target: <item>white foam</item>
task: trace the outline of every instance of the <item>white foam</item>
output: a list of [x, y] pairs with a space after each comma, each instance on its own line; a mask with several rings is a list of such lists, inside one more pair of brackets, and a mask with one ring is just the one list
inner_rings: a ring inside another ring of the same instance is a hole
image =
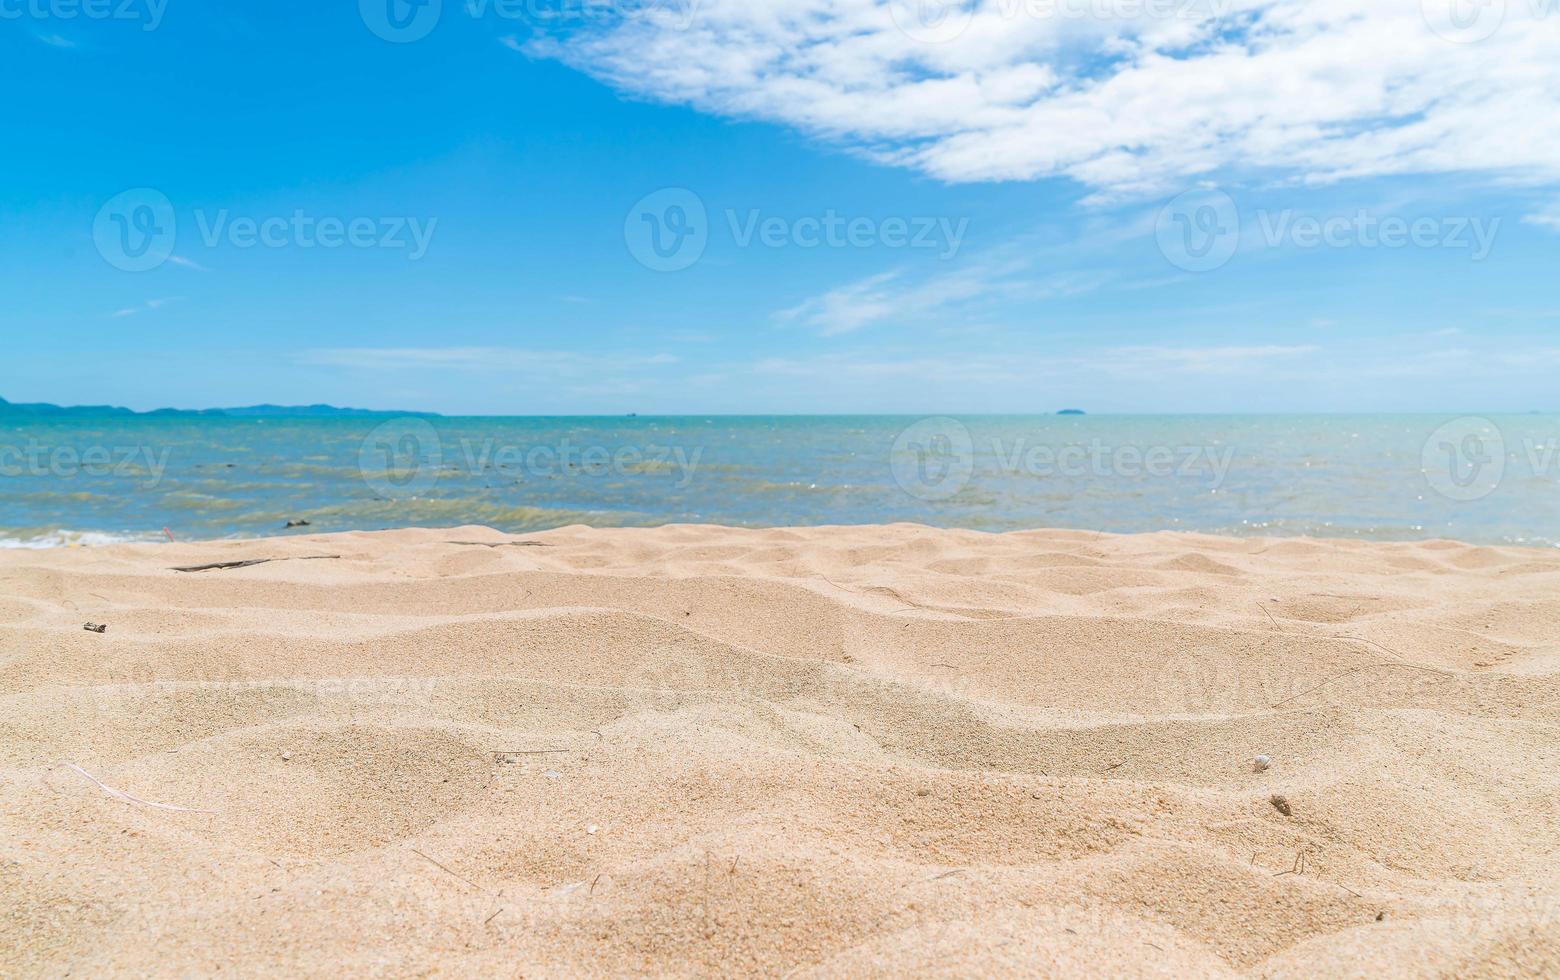
[[160, 540], [159, 536], [120, 534], [91, 531], [78, 531], [61, 529], [44, 533], [30, 538], [0, 537], [0, 549], [23, 549], [34, 550], [65, 547], [97, 547], [125, 543], [144, 543]]

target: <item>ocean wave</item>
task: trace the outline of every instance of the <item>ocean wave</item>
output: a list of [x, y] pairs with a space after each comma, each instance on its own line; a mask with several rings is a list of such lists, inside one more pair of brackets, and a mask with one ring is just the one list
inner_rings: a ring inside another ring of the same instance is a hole
[[127, 543], [143, 543], [161, 540], [161, 535], [135, 534], [119, 534], [95, 531], [85, 531], [58, 529], [27, 537], [16, 537], [0, 535], [0, 549], [15, 549], [36, 550], [65, 547], [96, 547]]

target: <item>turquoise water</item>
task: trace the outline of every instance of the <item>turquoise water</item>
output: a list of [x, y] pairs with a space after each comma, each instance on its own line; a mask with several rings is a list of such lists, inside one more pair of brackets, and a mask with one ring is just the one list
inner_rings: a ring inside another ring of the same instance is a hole
[[1315, 535], [1399, 540], [1450, 537], [1479, 543], [1560, 544], [1560, 415], [1459, 419], [1449, 416], [1067, 416], [930, 419], [907, 417], [288, 419], [144, 418], [0, 422], [0, 546], [163, 538], [164, 527], [181, 540], [279, 534], [289, 520], [308, 520], [307, 532], [476, 523], [520, 532], [576, 523], [606, 526], [693, 522], [756, 526], [905, 521], [988, 530], [1057, 527], [1126, 532], [1171, 529], [1242, 535]]

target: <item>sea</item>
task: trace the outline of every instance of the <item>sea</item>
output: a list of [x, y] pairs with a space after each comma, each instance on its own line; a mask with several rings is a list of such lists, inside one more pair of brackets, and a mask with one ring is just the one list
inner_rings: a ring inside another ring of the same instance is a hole
[[158, 416], [0, 419], [0, 547], [41, 547], [133, 541], [216, 539], [420, 526], [486, 525], [513, 533], [568, 525], [627, 526], [697, 523], [756, 527], [904, 522], [992, 531], [1059, 527], [1115, 533], [1172, 530], [1248, 536], [1312, 536], [1404, 541], [1447, 537], [1473, 543], [1560, 546], [1560, 415], [1222, 415], [1074, 415], [1032, 416], [874, 416], [479, 418], [397, 416], [298, 419]]

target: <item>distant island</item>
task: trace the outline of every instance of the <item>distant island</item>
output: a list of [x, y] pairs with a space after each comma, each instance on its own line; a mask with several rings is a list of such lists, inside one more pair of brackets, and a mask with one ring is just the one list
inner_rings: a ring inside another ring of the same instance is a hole
[[385, 410], [369, 410], [320, 404], [305, 406], [281, 406], [264, 404], [260, 405], [212, 410], [216, 413], [232, 417], [354, 417], [398, 416], [439, 417], [438, 413]]
[[295, 406], [261, 405], [215, 409], [187, 410], [166, 408], [143, 412], [112, 406], [62, 406], [45, 403], [12, 403], [0, 397], [0, 418], [29, 417], [219, 417], [242, 418], [307, 418], [404, 416], [437, 417], [437, 413], [368, 410], [325, 405]]
[[1065, 409], [1060, 411], [1056, 414], [1066, 416], [1081, 416], [1086, 414], [1085, 410], [1075, 409]]

